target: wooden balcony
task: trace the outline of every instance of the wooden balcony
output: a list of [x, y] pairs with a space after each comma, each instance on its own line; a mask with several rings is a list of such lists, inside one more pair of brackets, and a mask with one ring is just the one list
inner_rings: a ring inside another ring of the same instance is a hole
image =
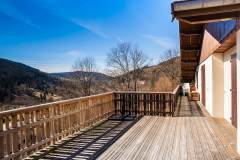
[[189, 101], [187, 97], [179, 97], [179, 87], [173, 92], [112, 92], [104, 94], [35, 106], [2, 112], [0, 114], [0, 159], [97, 159], [183, 159], [236, 159], [240, 158], [235, 149], [236, 141], [236, 131], [232, 126], [222, 119], [212, 119], [203, 108], [199, 107], [196, 102]]
[[193, 160], [217, 160], [236, 159], [240, 159], [239, 155], [236, 151], [236, 129], [223, 119], [210, 117], [204, 108], [199, 107], [196, 102], [190, 101], [189, 102], [188, 97], [182, 97], [179, 105], [176, 110], [174, 117], [145, 116], [115, 143], [98, 158], [103, 160], [112, 159], [116, 160], [125, 159], [131, 160], [134, 159], [163, 159], [182, 160], [186, 159]]

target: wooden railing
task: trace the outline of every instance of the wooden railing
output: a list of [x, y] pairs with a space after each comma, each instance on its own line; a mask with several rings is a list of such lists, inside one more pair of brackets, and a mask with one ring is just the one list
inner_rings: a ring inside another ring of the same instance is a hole
[[180, 86], [176, 86], [178, 87], [172, 92], [114, 92], [114, 105], [115, 115], [123, 117], [130, 116], [146, 115], [173, 116], [174, 112], [176, 108], [178, 98], [180, 90]]
[[114, 114], [123, 116], [132, 115], [154, 115], [165, 116], [169, 115], [172, 116], [176, 106], [179, 92], [179, 88], [178, 86], [174, 92], [112, 92], [86, 97], [50, 103], [23, 108], [0, 112], [0, 159], [21, 159], [45, 147], [53, 144], [57, 141], [62, 139], [79, 131], [111, 116]]
[[114, 112], [112, 101], [112, 92], [104, 94], [80, 98], [69, 100], [46, 104], [0, 112], [0, 159], [21, 159], [34, 152], [42, 148], [54, 143], [59, 140], [63, 139], [63, 138], [91, 125], [112, 115]]

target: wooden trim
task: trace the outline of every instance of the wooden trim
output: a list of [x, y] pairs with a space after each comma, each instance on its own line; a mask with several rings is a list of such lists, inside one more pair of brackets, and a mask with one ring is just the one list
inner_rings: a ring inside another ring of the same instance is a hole
[[234, 127], [235, 126], [237, 129], [237, 117], [238, 119], [237, 112], [237, 55], [236, 53], [231, 55], [231, 94], [232, 110], [232, 116], [231, 120]]
[[[208, 15], [217, 14], [226, 13], [230, 13], [234, 14], [234, 13], [239, 11], [240, 9], [240, 4], [233, 4], [229, 5], [222, 5], [211, 7], [201, 8], [191, 9], [179, 11], [173, 11], [175, 16], [175, 17], [179, 18], [199, 16]], [[211, 17], [210, 15], [209, 18]], [[174, 7], [173, 9], [175, 9]]]
[[201, 70], [201, 101], [204, 107], [206, 107], [206, 75], [205, 71], [206, 71], [205, 65], [202, 65]]

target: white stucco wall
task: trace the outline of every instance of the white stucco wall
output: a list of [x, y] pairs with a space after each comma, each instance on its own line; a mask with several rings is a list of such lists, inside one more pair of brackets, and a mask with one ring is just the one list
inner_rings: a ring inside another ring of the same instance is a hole
[[224, 53], [224, 117], [227, 121], [231, 123], [231, 112], [232, 108], [231, 101], [231, 70], [231, 55], [235, 53], [236, 53], [236, 47], [234, 47], [228, 50], [228, 51]]
[[200, 98], [202, 95], [201, 96], [202, 91], [201, 72], [201, 68], [204, 64], [205, 66], [205, 75], [206, 95], [206, 104], [205, 106], [210, 115], [216, 117], [224, 117], [224, 74], [223, 55], [221, 54], [214, 54], [209, 57], [203, 62], [202, 62], [198, 68], [198, 91], [200, 94]]
[[[201, 74], [201, 69], [204, 64], [205, 66], [205, 80], [206, 92], [205, 96], [206, 94], [206, 104], [205, 106], [208, 111], [212, 116], [213, 114], [212, 110], [213, 112], [212, 102], [213, 98], [212, 97], [212, 85], [213, 81], [212, 68], [212, 64], [213, 64], [212, 60], [212, 56], [208, 57], [205, 61], [200, 64], [198, 74], [198, 90], [200, 94], [200, 98], [202, 95], [201, 96], [202, 91], [202, 87]], [[200, 99], [201, 101], [201, 98]]]

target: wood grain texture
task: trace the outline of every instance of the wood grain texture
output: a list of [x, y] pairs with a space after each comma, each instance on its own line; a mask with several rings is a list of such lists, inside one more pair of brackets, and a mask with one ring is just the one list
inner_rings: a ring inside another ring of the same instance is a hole
[[115, 160], [122, 159], [126, 160], [141, 159], [161, 159], [168, 160], [166, 159], [179, 160], [217, 160], [240, 159], [240, 157], [235, 150], [236, 142], [236, 130], [223, 119], [214, 119], [210, 117], [167, 117], [145, 116], [124, 135], [107, 150], [98, 158], [101, 160], [110, 159]]
[[190, 101], [186, 95], [179, 98], [179, 104], [176, 109], [174, 117], [145, 116], [124, 135], [99, 157], [100, 160], [111, 159], [116, 160], [125, 159], [123, 160], [141, 159], [184, 160], [221, 160], [240, 159], [240, 157], [236, 150], [236, 144], [237, 140], [236, 135], [236, 129], [224, 119], [218, 118], [212, 118], [207, 112], [205, 108], [199, 106], [196, 102]]

